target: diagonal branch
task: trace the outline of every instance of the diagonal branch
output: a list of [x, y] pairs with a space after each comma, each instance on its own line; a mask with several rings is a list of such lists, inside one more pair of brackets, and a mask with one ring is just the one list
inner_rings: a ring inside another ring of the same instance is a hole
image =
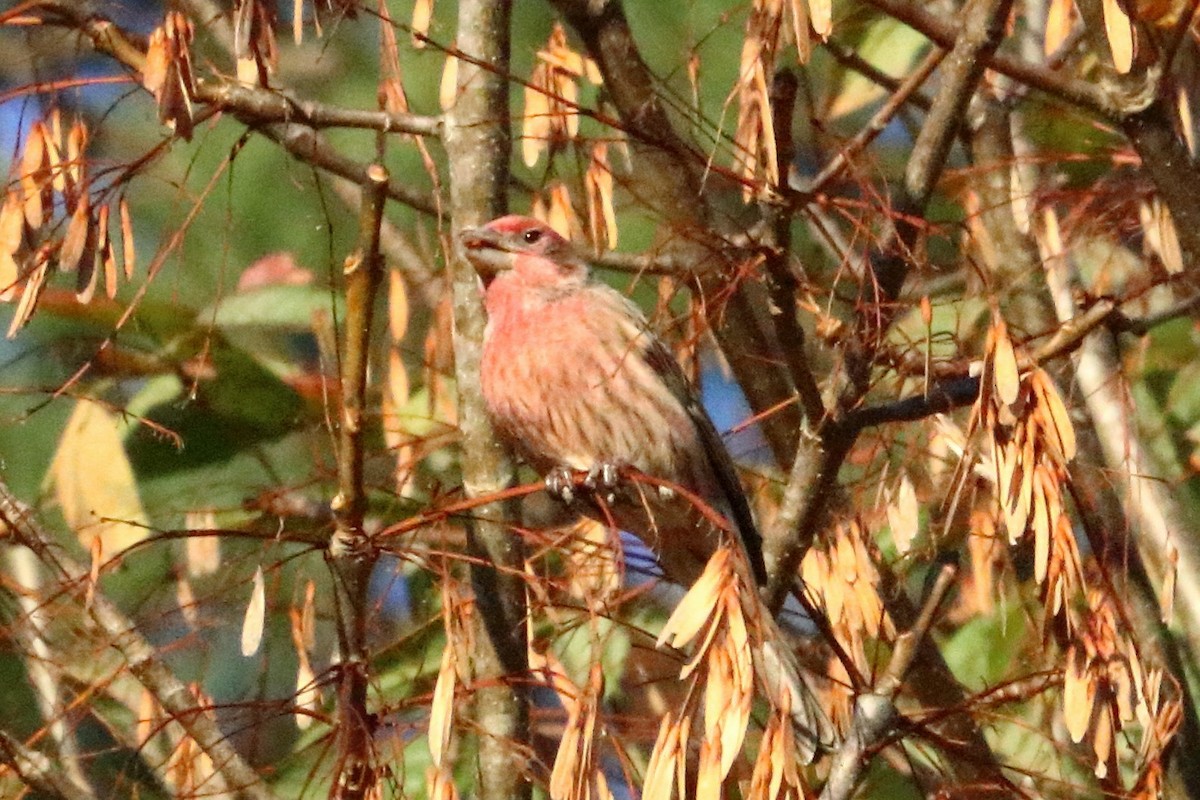
[[952, 565], [943, 565], [934, 580], [926, 601], [912, 626], [898, 637], [888, 667], [871, 691], [856, 698], [853, 718], [845, 740], [834, 755], [827, 781], [820, 795], [820, 800], [849, 800], [870, 760], [870, 755], [892, 733], [897, 717], [895, 699], [927, 636], [940, 606], [953, 585], [958, 570]]
[[[270, 800], [273, 796], [260, 777], [233, 747], [209, 711], [196, 706], [192, 692], [159, 658], [156, 650], [137, 629], [136, 625], [121, 612], [103, 592], [96, 590], [85, 612], [110, 644], [124, 659], [130, 672], [195, 742], [200, 751], [211, 759], [215, 791], [246, 800]], [[15, 497], [4, 483], [0, 483], [0, 522], [15, 542], [31, 550], [56, 580], [68, 585], [86, 575], [87, 571], [55, 548], [28, 508]]]

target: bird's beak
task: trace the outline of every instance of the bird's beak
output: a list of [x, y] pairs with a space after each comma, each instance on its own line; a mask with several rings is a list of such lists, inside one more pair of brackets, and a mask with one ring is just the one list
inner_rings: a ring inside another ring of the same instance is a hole
[[476, 270], [486, 286], [498, 273], [511, 267], [511, 255], [503, 245], [500, 235], [493, 231], [482, 227], [469, 227], [461, 230], [457, 236], [464, 255]]

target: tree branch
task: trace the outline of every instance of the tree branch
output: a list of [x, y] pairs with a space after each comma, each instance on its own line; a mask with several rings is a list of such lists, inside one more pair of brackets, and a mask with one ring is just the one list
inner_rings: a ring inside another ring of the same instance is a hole
[[[130, 672], [154, 698], [159, 705], [194, 741], [199, 749], [211, 760], [213, 772], [213, 790], [248, 800], [270, 800], [273, 796], [260, 777], [242, 758], [226, 738], [210, 712], [196, 706], [192, 692], [159, 658], [155, 649], [141, 634], [135, 625], [101, 591], [96, 590], [85, 612], [107, 641], [124, 659]], [[0, 520], [13, 540], [32, 551], [55, 578], [65, 585], [83, 579], [87, 571], [54, 548], [49, 537], [38, 525], [29, 509], [16, 498], [4, 483], [0, 483]]]
[[66, 773], [61, 770], [60, 765], [41, 753], [28, 747], [5, 731], [0, 730], [0, 762], [6, 765], [22, 781], [36, 793], [61, 800], [95, 800], [96, 796], [90, 789], [77, 783]]
[[363, 524], [367, 501], [364, 479], [364, 412], [372, 326], [377, 292], [385, 269], [379, 244], [389, 176], [382, 164], [368, 166], [360, 214], [358, 247], [346, 260], [344, 268], [346, 315], [341, 353], [340, 410], [337, 461], [339, 491], [331, 503], [336, 528], [327, 554], [334, 576], [337, 593], [339, 648], [343, 658], [338, 668], [338, 762], [335, 796], [344, 800], [360, 800], [371, 793], [378, 777], [373, 758], [374, 724], [366, 706], [370, 671], [367, 637], [370, 576], [378, 558]]
[[847, 736], [833, 757], [828, 778], [820, 796], [820, 800], [849, 800], [870, 760], [870, 755], [892, 732], [897, 715], [895, 699], [936, 617], [937, 611], [953, 584], [958, 570], [952, 565], [943, 565], [937, 574], [925, 603], [911, 628], [897, 638], [887, 669], [870, 692], [859, 695], [856, 699], [853, 719]]
[[[478, 756], [478, 796], [484, 800], [528, 798], [531, 789], [524, 770], [513, 768], [530, 741], [529, 700], [525, 689], [528, 666], [523, 547], [507, 526], [513, 509], [496, 502], [478, 510], [468, 528], [469, 548], [477, 560], [471, 570], [479, 612], [475, 617], [482, 625], [472, 666], [475, 680], [474, 713], [480, 733]], [[478, 225], [505, 212], [511, 142], [508, 93], [511, 0], [460, 0], [458, 12], [458, 48], [470, 58], [459, 60], [456, 102], [447, 116], [444, 139], [450, 167], [451, 213], [457, 226]], [[457, 380], [464, 488], [470, 498], [491, 495], [511, 483], [514, 470], [509, 456], [500, 445], [485, 410], [480, 385], [480, 362], [484, 320], [479, 281], [468, 261], [455, 253], [452, 271], [455, 369]]]

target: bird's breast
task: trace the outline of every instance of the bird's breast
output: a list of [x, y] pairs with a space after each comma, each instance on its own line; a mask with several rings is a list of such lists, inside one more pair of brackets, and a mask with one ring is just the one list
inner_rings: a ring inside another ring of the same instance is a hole
[[683, 407], [644, 360], [644, 334], [624, 316], [616, 314], [582, 296], [535, 308], [522, 308], [490, 316], [482, 359], [482, 391], [490, 414], [501, 433], [542, 473], [560, 465], [584, 470], [602, 461], [626, 464], [667, 479], [676, 478], [681, 466], [681, 454], [694, 451], [695, 430]]

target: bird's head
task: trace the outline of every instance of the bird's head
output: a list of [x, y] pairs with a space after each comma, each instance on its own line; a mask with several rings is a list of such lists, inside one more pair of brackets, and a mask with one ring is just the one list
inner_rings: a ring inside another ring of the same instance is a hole
[[555, 288], [582, 283], [587, 277], [588, 267], [569, 242], [543, 222], [527, 217], [511, 215], [496, 219], [480, 227], [462, 229], [458, 236], [463, 252], [487, 286], [500, 275], [510, 271], [520, 283], [528, 287]]

